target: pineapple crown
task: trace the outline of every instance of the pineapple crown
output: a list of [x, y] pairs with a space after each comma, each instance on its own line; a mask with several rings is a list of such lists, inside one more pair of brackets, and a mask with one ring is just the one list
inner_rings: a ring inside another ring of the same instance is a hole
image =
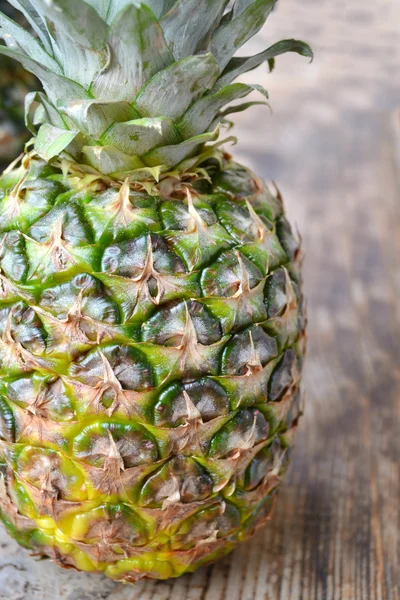
[[255, 89], [268, 98], [266, 90], [260, 86], [232, 82], [239, 76], [265, 62], [272, 68], [276, 56], [290, 51], [313, 58], [309, 45], [297, 40], [281, 40], [256, 56], [234, 57], [237, 50], [261, 29], [278, 0], [84, 0], [9, 0], [10, 4], [23, 13], [34, 31], [33, 35], [0, 12], [0, 34], [6, 45], [0, 45], [0, 52], [17, 60], [41, 80], [44, 91], [29, 94], [26, 101], [26, 124], [35, 136], [35, 150], [44, 160], [66, 157], [106, 175], [120, 179], [127, 174], [132, 178], [146, 171], [184, 170], [196, 166], [206, 155], [204, 144], [215, 141], [219, 133], [219, 125], [229, 113], [241, 111], [258, 102], [249, 102], [225, 108], [230, 102], [245, 97]]

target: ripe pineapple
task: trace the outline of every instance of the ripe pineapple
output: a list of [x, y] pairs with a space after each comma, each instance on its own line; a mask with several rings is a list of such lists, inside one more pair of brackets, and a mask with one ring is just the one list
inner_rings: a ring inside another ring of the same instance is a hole
[[142, 577], [167, 578], [182, 575], [227, 553], [267, 519], [274, 502], [276, 489], [287, 462], [300, 410], [299, 381], [305, 341], [300, 275], [301, 250], [284, 214], [281, 198], [246, 168], [236, 163], [214, 143], [227, 114], [247, 108], [252, 102], [224, 108], [230, 102], [262, 87], [231, 82], [243, 73], [289, 50], [311, 57], [311, 49], [302, 42], [286, 39], [254, 57], [234, 58], [235, 51], [260, 29], [276, 4], [271, 0], [186, 0], [13, 0], [37, 33], [36, 38], [1, 16], [1, 32], [8, 46], [0, 46], [0, 53], [18, 60], [41, 79], [45, 91], [28, 95], [26, 107], [35, 145], [0, 177], [1, 273], [0, 344], [0, 513], [7, 530], [21, 544], [67, 568], [103, 572], [113, 579], [131, 583]]

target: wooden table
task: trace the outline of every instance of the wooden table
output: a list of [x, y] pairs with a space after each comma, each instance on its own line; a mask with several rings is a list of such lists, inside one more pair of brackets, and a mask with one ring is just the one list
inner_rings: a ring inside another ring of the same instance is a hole
[[[275, 77], [258, 76], [258, 81], [265, 80], [271, 92], [274, 116], [257, 108], [238, 119], [237, 135], [243, 141], [232, 151], [260, 174], [279, 181], [290, 213], [304, 235], [306, 256], [305, 279], [309, 311], [309, 352], [304, 385], [307, 395], [306, 413], [300, 425], [294, 461], [280, 495], [273, 522], [224, 561], [194, 575], [167, 582], [143, 582], [128, 588], [99, 577], [64, 571], [47, 562], [36, 562], [0, 532], [0, 600], [147, 600], [400, 600], [400, 242], [400, 118], [394, 108], [400, 100], [400, 43], [394, 46], [400, 22], [399, 3], [375, 0], [372, 6], [344, 11], [345, 3], [286, 0], [266, 31], [267, 42], [294, 34], [313, 41], [319, 54], [311, 67], [303, 65], [301, 58], [282, 57]], [[264, 47], [262, 38], [253, 45]]]

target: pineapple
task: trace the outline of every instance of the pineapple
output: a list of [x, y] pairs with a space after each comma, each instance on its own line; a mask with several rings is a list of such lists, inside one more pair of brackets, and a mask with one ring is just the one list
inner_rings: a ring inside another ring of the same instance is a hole
[[254, 102], [225, 106], [256, 91], [268, 96], [261, 86], [233, 82], [238, 76], [290, 50], [312, 58], [310, 47], [297, 40], [282, 40], [256, 56], [235, 59], [235, 52], [260, 30], [274, 6], [274, 0], [12, 0], [36, 32], [36, 37], [1, 15], [2, 55], [16, 59], [42, 81], [44, 91], [28, 94], [26, 118], [34, 139], [21, 160], [13, 163], [0, 178], [0, 515], [6, 529], [20, 544], [66, 568], [103, 573], [115, 580], [132, 583], [143, 577], [163, 579], [187, 573], [226, 554], [267, 520], [273, 507], [280, 478], [286, 466], [301, 408], [299, 383], [305, 343], [305, 324], [300, 277], [301, 249], [284, 214], [281, 197], [246, 168], [234, 162], [217, 141], [228, 114], [245, 109]]
[[[24, 124], [24, 99], [27, 93], [35, 88], [38, 84], [36, 78], [31, 74], [26, 71], [11, 59], [0, 55], [0, 163], [4, 163], [9, 160], [12, 160], [22, 149], [24, 144], [29, 138], [29, 133]], [[4, 11], [10, 16], [16, 17], [20, 23], [24, 21], [12, 7], [4, 0], [0, 0], [0, 11]]]

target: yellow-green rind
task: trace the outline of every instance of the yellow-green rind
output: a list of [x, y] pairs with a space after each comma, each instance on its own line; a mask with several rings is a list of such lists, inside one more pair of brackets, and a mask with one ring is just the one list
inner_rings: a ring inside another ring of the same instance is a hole
[[284, 215], [281, 199], [246, 169], [225, 158], [204, 162], [202, 174], [182, 181], [175, 176], [141, 184], [117, 183], [110, 188], [97, 178], [83, 190], [81, 180], [28, 155], [20, 168], [0, 178], [0, 260], [2, 291], [0, 303], [0, 499], [2, 521], [19, 543], [68, 567], [103, 572], [116, 580], [133, 581], [141, 577], [167, 578], [191, 571], [225, 554], [265, 520], [287, 461], [301, 407], [299, 384], [304, 349], [305, 325], [300, 276], [301, 250]]

